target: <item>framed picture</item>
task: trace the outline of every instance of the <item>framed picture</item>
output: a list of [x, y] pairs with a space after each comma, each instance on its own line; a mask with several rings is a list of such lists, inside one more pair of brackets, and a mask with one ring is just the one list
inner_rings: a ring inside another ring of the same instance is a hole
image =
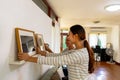
[[35, 38], [35, 34], [34, 31], [29, 30], [20, 28], [15, 28], [16, 39], [17, 41], [18, 51], [20, 52], [27, 53], [31, 56], [35, 54], [36, 54], [35, 48], [36, 46]]
[[44, 51], [45, 49], [43, 36], [42, 34], [36, 34], [36, 39], [37, 45], [40, 49], [40, 50]]

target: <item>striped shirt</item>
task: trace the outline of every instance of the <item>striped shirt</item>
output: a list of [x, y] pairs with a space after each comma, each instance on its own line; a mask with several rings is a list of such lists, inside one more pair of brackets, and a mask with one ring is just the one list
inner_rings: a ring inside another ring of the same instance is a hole
[[67, 65], [68, 67], [68, 74], [69, 80], [85, 80], [88, 75], [89, 75], [88, 70], [88, 63], [89, 61], [88, 52], [86, 48], [82, 48], [82, 49], [75, 50], [71, 50], [67, 51], [62, 54], [58, 54], [54, 55], [56, 54], [51, 54], [47, 55], [47, 57], [42, 56], [38, 56], [38, 58], [37, 63], [42, 64], [53, 65], [58, 66]]

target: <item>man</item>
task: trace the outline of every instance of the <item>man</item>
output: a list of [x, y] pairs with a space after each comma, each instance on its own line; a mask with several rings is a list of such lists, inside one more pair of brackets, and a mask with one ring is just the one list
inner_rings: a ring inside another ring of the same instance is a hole
[[[69, 50], [74, 49], [73, 43], [68, 39], [68, 35], [66, 38], [66, 44], [67, 48], [62, 51], [64, 53]], [[64, 65], [62, 67], [63, 72], [65, 77], [62, 78], [62, 80], [68, 80], [68, 72], [67, 67], [68, 66]]]
[[[70, 50], [74, 49], [74, 46], [72, 42], [68, 39], [68, 35], [67, 35], [66, 39], [66, 43], [65, 41], [67, 48], [62, 51], [63, 54], [66, 54], [67, 51]], [[63, 65], [62, 67], [63, 73], [65, 77], [62, 78], [62, 80], [68, 80], [68, 74], [67, 65]], [[53, 53], [53, 52], [49, 47], [49, 45], [48, 47], [46, 43], [45, 46], [45, 50], [51, 53]], [[54, 54], [46, 54], [49, 55], [54, 55]], [[43, 51], [43, 57], [45, 53]], [[57, 55], [56, 53], [55, 56], [56, 55]], [[39, 51], [38, 50], [38, 52], [39, 52]], [[58, 54], [58, 55], [59, 55], [60, 54]]]

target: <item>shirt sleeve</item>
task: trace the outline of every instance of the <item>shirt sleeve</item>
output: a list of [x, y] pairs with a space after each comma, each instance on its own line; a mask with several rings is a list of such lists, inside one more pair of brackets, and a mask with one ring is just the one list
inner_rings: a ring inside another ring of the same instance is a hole
[[58, 56], [63, 54], [59, 53], [49, 53], [49, 51], [46, 55], [46, 57], [51, 57], [49, 56], [53, 57], [51, 56]]
[[64, 55], [50, 56], [45, 57], [43, 56], [38, 56], [38, 58], [37, 63], [42, 64], [53, 65], [58, 66], [65, 65], [69, 65], [77, 63], [84, 63], [84, 59], [85, 61], [87, 57], [88, 58], [87, 56], [89, 56], [84, 53], [85, 52], [79, 51], [70, 51], [72, 52], [69, 51], [65, 53], [71, 53], [66, 55], [64, 53]]
[[72, 50], [71, 50], [66, 49], [61, 52], [63, 53], [53, 53], [47, 52], [46, 57], [55, 56], [59, 56], [66, 55], [72, 52]]

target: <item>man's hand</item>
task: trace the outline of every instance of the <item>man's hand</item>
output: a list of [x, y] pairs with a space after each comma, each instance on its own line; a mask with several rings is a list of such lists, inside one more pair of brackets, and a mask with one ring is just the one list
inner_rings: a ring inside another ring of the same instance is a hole
[[40, 51], [39, 54], [43, 55], [41, 56], [46, 56], [47, 52], [45, 51]]
[[20, 60], [24, 60], [26, 61], [31, 57], [27, 54], [29, 53], [18, 53], [18, 57]]
[[45, 46], [45, 50], [51, 53], [53, 53], [53, 51], [49, 48], [49, 44], [45, 43], [44, 46]]

